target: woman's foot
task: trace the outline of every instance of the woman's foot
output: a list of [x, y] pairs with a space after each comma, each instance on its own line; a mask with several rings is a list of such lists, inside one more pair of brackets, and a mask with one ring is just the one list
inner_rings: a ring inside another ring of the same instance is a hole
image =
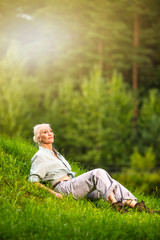
[[120, 201], [116, 202], [112, 204], [113, 209], [117, 211], [117, 212], [124, 213], [128, 213], [128, 211], [125, 207], [123, 203]]
[[147, 208], [144, 202], [145, 201], [140, 201], [142, 202], [138, 202], [135, 206], [134, 209], [141, 212], [142, 211], [149, 212], [147, 213], [154, 214], [155, 213], [160, 214], [160, 211], [157, 211]]

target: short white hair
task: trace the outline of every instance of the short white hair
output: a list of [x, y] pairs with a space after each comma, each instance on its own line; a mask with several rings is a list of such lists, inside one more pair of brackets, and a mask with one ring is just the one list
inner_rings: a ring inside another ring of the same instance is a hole
[[36, 144], [37, 142], [39, 146], [40, 144], [40, 142], [38, 140], [39, 134], [40, 136], [40, 131], [42, 127], [47, 127], [45, 126], [50, 127], [50, 124], [43, 123], [41, 124], [35, 125], [33, 128], [33, 134], [34, 132], [33, 140]]

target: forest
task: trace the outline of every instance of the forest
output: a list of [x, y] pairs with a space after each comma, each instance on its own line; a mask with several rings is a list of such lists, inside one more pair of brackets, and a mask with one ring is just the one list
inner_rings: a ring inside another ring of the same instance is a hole
[[86, 168], [102, 167], [109, 171], [123, 183], [139, 188], [142, 192], [159, 194], [160, 156], [159, 152], [160, 138], [160, 25], [160, 5], [159, 0], [114, 0], [96, 0], [90, 1], [64, 0], [60, 1], [54, 0], [37, 0], [33, 1], [27, 0], [8, 0], [0, 2], [0, 113], [0, 136], [21, 137], [31, 142], [33, 126], [40, 123], [50, 123], [55, 135], [55, 147], [68, 158], [77, 162]]

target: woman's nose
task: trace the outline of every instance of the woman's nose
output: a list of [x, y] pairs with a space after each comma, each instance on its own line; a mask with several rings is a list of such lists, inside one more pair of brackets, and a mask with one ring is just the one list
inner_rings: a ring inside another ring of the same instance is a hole
[[49, 131], [49, 135], [54, 135], [52, 134], [54, 133]]

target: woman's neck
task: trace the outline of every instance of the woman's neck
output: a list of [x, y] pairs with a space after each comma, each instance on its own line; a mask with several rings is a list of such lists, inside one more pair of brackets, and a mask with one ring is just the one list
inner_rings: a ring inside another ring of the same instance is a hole
[[53, 149], [52, 144], [47, 144], [43, 143], [41, 146], [47, 149], [52, 150]]

